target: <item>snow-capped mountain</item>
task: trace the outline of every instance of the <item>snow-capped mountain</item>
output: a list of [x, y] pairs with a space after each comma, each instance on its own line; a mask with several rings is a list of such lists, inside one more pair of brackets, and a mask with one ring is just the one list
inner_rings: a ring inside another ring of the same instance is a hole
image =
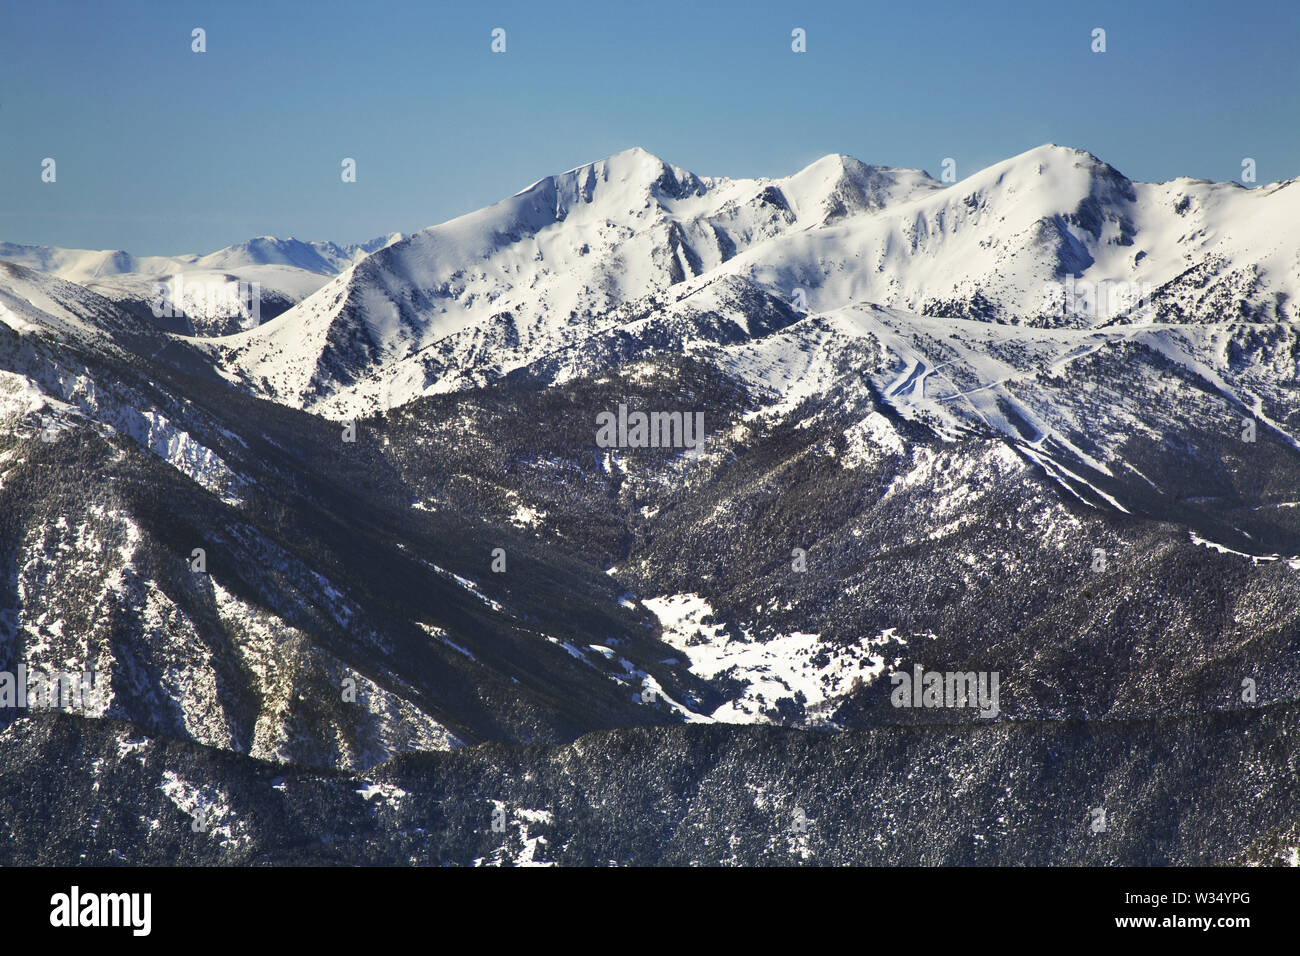
[[[159, 325], [104, 274], [83, 283], [0, 261], [0, 670], [77, 661], [105, 676], [103, 708], [74, 719], [24, 715], [0, 732], [21, 753], [75, 767], [72, 802], [98, 811], [147, 858], [245, 859], [252, 852], [360, 863], [422, 853], [453, 861], [632, 858], [690, 862], [770, 860], [784, 831], [768, 817], [814, 799], [829, 816], [869, 799], [925, 835], [909, 846], [816, 838], [779, 853], [837, 861], [1096, 861], [1098, 851], [1061, 822], [1022, 840], [1022, 823], [1096, 804], [1161, 809], [1150, 767], [1229, 804], [1250, 791], [1259, 817], [1230, 833], [1210, 820], [1126, 834], [1125, 860], [1279, 858], [1299, 839], [1292, 768], [1300, 689], [1300, 442], [1300, 232], [1295, 184], [1135, 183], [1087, 153], [1047, 145], [950, 184], [833, 154], [784, 179], [736, 180], [696, 175], [636, 149], [547, 178], [490, 207], [386, 244], [368, 254], [257, 240], [185, 273], [243, 276], [284, 269], [324, 283], [274, 319], [217, 338]], [[893, 680], [918, 666], [1001, 675], [994, 711], [898, 709]], [[704, 440], [690, 447], [601, 443], [596, 422], [622, 407], [702, 415]], [[962, 783], [989, 842], [972, 847], [967, 817], [928, 811], [934, 777], [889, 771], [915, 759]], [[177, 852], [168, 815], [192, 813], [199, 796], [230, 819], [224, 836]], [[509, 836], [446, 836], [426, 807], [467, 820], [471, 801], [509, 811]], [[627, 799], [666, 814], [621, 844], [598, 796], [624, 787]], [[350, 822], [302, 852], [298, 800]], [[755, 846], [689, 820], [731, 811], [739, 792]], [[125, 809], [94, 796], [139, 763], [151, 781]], [[60, 719], [94, 724], [77, 751]], [[98, 861], [117, 846], [71, 841]], [[556, 835], [557, 813], [585, 828]]]
[[842, 155], [830, 155], [784, 180], [734, 180], [696, 176], [637, 149], [542, 180], [497, 205], [409, 236], [339, 276], [276, 321], [216, 345], [221, 363], [268, 397], [342, 418], [419, 395], [480, 384], [646, 310], [663, 296], [680, 301], [717, 282], [743, 286], [817, 314], [867, 302], [919, 314], [1047, 328], [1087, 328], [1153, 322], [1289, 321], [1294, 315], [1298, 276], [1296, 210], [1300, 192], [1288, 182], [1255, 189], [1183, 179], [1161, 184], [1135, 183], [1088, 153], [1044, 145], [945, 187], [920, 171], [874, 168]]
[[[739, 254], [783, 235], [819, 228], [940, 188], [924, 172], [870, 167], [848, 157], [830, 156], [784, 180], [738, 180], [699, 177], [636, 148], [537, 182], [496, 205], [414, 234], [361, 262], [259, 333], [228, 338], [217, 345], [223, 364], [266, 386], [267, 394], [304, 407], [352, 412], [420, 394], [457, 387], [457, 374], [468, 378], [501, 372], [607, 326], [610, 309], [691, 280], [718, 274]], [[450, 348], [451, 374], [441, 371]]]
[[81, 284], [142, 317], [154, 316], [162, 329], [202, 336], [225, 334], [254, 326], [278, 315], [317, 290], [331, 277], [347, 269], [372, 252], [400, 239], [401, 234], [395, 234], [352, 245], [260, 237], [201, 256], [138, 257], [122, 251], [98, 251], [0, 243], [0, 259]]
[[[725, 268], [776, 292], [799, 286], [807, 288], [813, 310], [826, 311], [857, 302], [871, 302], [919, 313], [1039, 326], [1097, 326], [1112, 322], [1270, 320], [1294, 319], [1297, 274], [1295, 213], [1300, 210], [1300, 187], [1285, 182], [1250, 191], [1239, 186], [1182, 179], [1160, 184], [1135, 183], [1087, 152], [1045, 145], [985, 169], [951, 187], [830, 228], [785, 237], [739, 256]], [[1073, 279], [1072, 296], [1061, 286]]]
[[306, 242], [292, 238], [258, 237], [205, 255], [153, 256], [136, 256], [121, 250], [86, 250], [0, 242], [0, 259], [77, 282], [125, 274], [164, 276], [187, 270], [236, 271], [247, 267], [273, 265], [286, 266], [323, 275], [335, 275], [376, 250], [401, 238], [399, 233], [357, 244], [342, 245], [332, 242]]
[[[1292, 211], [1300, 191], [1288, 183], [1254, 189], [1186, 180], [1162, 184], [1135, 183], [1086, 152], [1044, 145], [945, 188], [919, 171], [882, 169], [834, 154], [781, 181], [701, 178], [637, 149], [542, 180], [499, 204], [411, 236], [370, 257], [273, 322], [208, 346], [222, 374], [276, 400], [343, 419], [431, 394], [484, 385], [512, 372], [556, 383], [668, 350], [706, 358], [784, 410], [811, 396], [861, 389], [864, 377], [896, 413], [948, 437], [973, 431], [997, 435], [1085, 500], [1125, 509], [1150, 491], [1169, 492], [1148, 475], [1141, 489], [1119, 487], [1115, 473], [1140, 473], [1130, 454], [1142, 435], [1158, 435], [1170, 393], [1181, 393], [1176, 408], [1217, 434], [1233, 434], [1245, 417], [1289, 445], [1297, 424], [1294, 309], [1300, 276], [1300, 226]], [[1077, 392], [1074, 371], [1118, 364], [1114, 380]], [[863, 348], [880, 350], [872, 370], [843, 356]]]

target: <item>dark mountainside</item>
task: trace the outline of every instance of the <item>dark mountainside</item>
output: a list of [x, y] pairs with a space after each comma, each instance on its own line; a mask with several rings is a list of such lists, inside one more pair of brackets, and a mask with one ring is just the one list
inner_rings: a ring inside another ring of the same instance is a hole
[[[149, 737], [130, 724], [44, 715], [17, 724], [0, 756], [0, 808], [8, 825], [0, 835], [0, 852], [8, 863], [248, 865], [467, 865], [520, 862], [567, 865], [1126, 865], [1287, 864], [1297, 837], [1297, 709], [1288, 703], [1246, 712], [1149, 721], [1013, 722], [978, 728], [894, 728], [823, 735], [781, 728], [689, 727], [603, 731], [557, 746], [483, 745], [450, 753], [404, 755], [362, 776], [272, 764], [170, 738]], [[1097, 809], [1105, 811], [1105, 830], [1094, 831]]]

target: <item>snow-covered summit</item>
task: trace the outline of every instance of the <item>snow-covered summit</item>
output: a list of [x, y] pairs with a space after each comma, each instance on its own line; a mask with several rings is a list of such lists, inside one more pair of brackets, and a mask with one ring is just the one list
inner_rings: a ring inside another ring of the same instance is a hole
[[525, 342], [526, 350], [554, 348], [618, 305], [712, 274], [742, 253], [784, 236], [823, 227], [937, 191], [940, 186], [921, 171], [873, 167], [837, 153], [783, 179], [735, 179], [701, 176], [671, 164], [642, 149], [630, 149], [537, 181], [501, 202], [416, 233], [374, 253], [265, 328], [221, 341], [223, 360], [268, 384], [285, 400], [310, 404], [337, 391], [339, 375], [355, 381], [410, 357], [451, 336], [501, 320], [509, 325], [506, 338]]
[[[1290, 321], [1300, 294], [1300, 191], [1284, 183], [1253, 189], [1188, 179], [1138, 183], [1087, 151], [1046, 143], [944, 185], [920, 170], [874, 166], [834, 152], [783, 178], [746, 179], [699, 175], [637, 147], [543, 178], [499, 202], [404, 237], [395, 236], [354, 247], [261, 237], [189, 262], [189, 268], [223, 270], [233, 279], [272, 269], [306, 279], [283, 291], [286, 312], [258, 327], [210, 340], [206, 347], [224, 375], [269, 398], [342, 416], [493, 378], [719, 282], [736, 301], [782, 302], [817, 315], [868, 303], [914, 314], [1045, 328], [1094, 328], [1155, 322]], [[83, 268], [109, 268], [98, 258]]]
[[172, 256], [137, 256], [122, 250], [90, 250], [0, 242], [0, 259], [76, 282], [124, 274], [166, 276], [189, 270], [238, 270], [252, 266], [273, 265], [287, 266], [323, 275], [337, 274], [374, 251], [401, 238], [400, 232], [356, 244], [344, 244], [262, 236], [203, 255], [187, 254]]

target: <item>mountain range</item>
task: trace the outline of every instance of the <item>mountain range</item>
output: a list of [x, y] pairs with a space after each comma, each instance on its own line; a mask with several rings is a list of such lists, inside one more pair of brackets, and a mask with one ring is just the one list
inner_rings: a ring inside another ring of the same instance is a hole
[[[0, 861], [201, 862], [1157, 863], [1294, 862], [1299, 852], [1297, 717], [1300, 682], [1300, 188], [1292, 181], [1252, 188], [1187, 179], [1140, 184], [1085, 151], [1045, 145], [950, 183], [833, 154], [784, 179], [701, 177], [636, 148], [544, 179], [489, 207], [433, 227], [356, 246], [261, 238], [202, 257], [146, 258], [0, 243], [0, 668], [91, 670], [107, 691], [90, 714], [0, 711], [0, 804], [9, 820], [43, 814], [57, 822], [45, 843], [0, 831]], [[897, 706], [895, 685], [915, 669], [998, 675], [997, 711]], [[598, 443], [598, 420], [620, 410], [703, 416], [702, 445]], [[192, 304], [164, 318], [148, 307], [158, 281], [260, 285], [257, 321]], [[21, 771], [43, 762], [69, 767], [57, 784]]]
[[[359, 244], [341, 244], [260, 237], [204, 255], [138, 257], [123, 251], [68, 249], [0, 242], [0, 259], [72, 281], [112, 299], [119, 306], [146, 318], [161, 318], [159, 305], [167, 304], [168, 320], [161, 325], [168, 331], [205, 335], [224, 334], [274, 317], [317, 290], [327, 280], [379, 248], [402, 237], [398, 233]], [[228, 307], [228, 298], [244, 292], [244, 311]], [[166, 301], [158, 295], [159, 285], [169, 288]]]

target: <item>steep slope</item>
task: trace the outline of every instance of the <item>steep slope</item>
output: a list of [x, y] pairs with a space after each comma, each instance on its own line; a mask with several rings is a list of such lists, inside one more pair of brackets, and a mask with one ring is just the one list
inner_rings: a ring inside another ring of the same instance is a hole
[[867, 302], [923, 314], [1038, 327], [1089, 328], [1136, 322], [1288, 321], [1300, 284], [1295, 189], [1281, 183], [1255, 190], [1187, 180], [1161, 184], [1134, 183], [1087, 152], [1046, 145], [990, 167], [946, 189], [918, 171], [883, 169], [834, 154], [783, 180], [742, 181], [699, 177], [637, 149], [540, 181], [508, 200], [398, 242], [343, 275], [274, 323], [219, 343], [214, 355], [237, 379], [264, 396], [341, 418], [400, 403], [417, 395], [479, 384], [617, 323], [622, 307], [680, 297], [720, 281], [746, 284], [797, 309], [823, 312]]
[[[343, 415], [392, 404], [439, 384], [427, 381], [414, 356], [452, 336], [493, 330], [501, 341], [485, 351], [466, 344], [479, 357], [452, 361], [457, 370], [469, 372], [484, 360], [509, 368], [605, 325], [607, 312], [623, 303], [712, 272], [747, 249], [782, 234], [810, 229], [938, 188], [923, 172], [869, 167], [843, 156], [829, 157], [784, 181], [704, 179], [636, 149], [539, 181], [495, 206], [422, 231], [373, 255], [272, 324], [215, 345], [217, 356], [262, 394], [302, 407]], [[395, 375], [392, 366], [409, 359], [408, 368]]]
[[[871, 324], [811, 318], [751, 340], [699, 347], [690, 358], [671, 357], [672, 339], [647, 335], [655, 345], [638, 355], [597, 344], [575, 350], [606, 368], [574, 376], [547, 363], [485, 390], [419, 399], [387, 417], [385, 452], [423, 502], [515, 523], [550, 550], [607, 570], [632, 601], [653, 613], [671, 654], [656, 691], [685, 719], [818, 725], [956, 719], [950, 712], [901, 714], [889, 705], [890, 674], [917, 665], [1001, 673], [1001, 712], [1022, 718], [1190, 713], [1234, 707], [1244, 676], [1255, 680], [1261, 700], [1291, 700], [1300, 690], [1294, 643], [1300, 630], [1300, 531], [1291, 493], [1300, 481], [1300, 452], [1262, 427], [1255, 443], [1243, 443], [1230, 406], [1192, 374], [1174, 374], [1162, 354], [1124, 341], [1097, 344], [1020, 402], [1082, 425], [1083, 435], [1116, 433], [1108, 466], [1072, 444], [1080, 435], [1028, 440], [1007, 391], [1001, 419], [954, 412], [927, 414], [889, 385], [915, 378], [890, 347], [891, 312]], [[621, 404], [631, 409], [675, 409], [702, 414], [709, 437], [694, 450], [601, 448], [596, 416]], [[1082, 331], [1034, 332], [1051, 354], [1075, 350]], [[706, 684], [683, 698], [663, 680], [683, 668]], [[1032, 359], [1019, 341], [987, 343], [1008, 364]], [[972, 322], [971, 328], [1024, 336], [1024, 331]], [[719, 373], [725, 363], [744, 378]]]
[[1211, 322], [1248, 318], [1286, 320], [1296, 317], [1286, 308], [1300, 289], [1295, 189], [1284, 183], [1249, 191], [1235, 185], [1179, 180], [1163, 184], [1135, 183], [1086, 152], [1046, 145], [985, 169], [941, 192], [905, 201], [838, 226], [780, 238], [729, 261], [723, 270], [750, 278], [778, 295], [803, 287], [813, 310], [822, 311], [864, 301], [920, 313], [1041, 326], [1093, 326], [1120, 319]]
[[[1294, 185], [1135, 184], [1089, 154], [1043, 146], [944, 189], [921, 172], [873, 168], [834, 154], [783, 180], [704, 179], [636, 149], [538, 182], [501, 203], [378, 249], [268, 324], [214, 340], [171, 332], [84, 286], [0, 262], [0, 672], [22, 666], [90, 668], [107, 682], [103, 706], [73, 717], [7, 711], [3, 734], [14, 773], [40, 760], [78, 768], [45, 805], [51, 818], [105, 817], [103, 835], [64, 833], [50, 850], [0, 833], [7, 858], [375, 862], [1180, 862], [1283, 859], [1295, 851], [1293, 719], [1300, 683], [1300, 340], [1292, 312], [1298, 276]], [[900, 706], [893, 685], [916, 668], [999, 679], [989, 706]], [[611, 440], [599, 423], [618, 410], [700, 422], [697, 442]], [[256, 242], [238, 254], [275, 271], [306, 250]], [[1114, 835], [1093, 840], [1087, 813], [1102, 804], [1114, 814]], [[220, 826], [191, 841], [187, 814], [213, 807]], [[797, 806], [826, 829], [792, 835], [786, 822]], [[14, 779], [0, 793], [10, 810], [34, 793]], [[1252, 811], [1229, 822], [1213, 808], [1246, 800]], [[484, 829], [498, 805], [508, 813], [508, 835]], [[97, 784], [136, 798], [105, 809]], [[959, 781], [940, 801], [933, 780]]]
[[[321, 420], [233, 393], [219, 381], [178, 373], [186, 348], [166, 366], [132, 350], [132, 346], [177, 343], [78, 286], [8, 264], [0, 336], [0, 670], [73, 668], [96, 673], [106, 696], [88, 715], [128, 718], [154, 731], [270, 759], [360, 768], [406, 748], [432, 749], [479, 739], [559, 740], [596, 727], [654, 723], [662, 713], [639, 698], [639, 679], [663, 657], [645, 614], [619, 605], [617, 586], [598, 570], [536, 548], [509, 522], [494, 523], [468, 512], [411, 511], [412, 493], [384, 462], [375, 429], [351, 436]], [[493, 575], [493, 548], [508, 555], [513, 574]], [[621, 647], [617, 659], [577, 650], [595, 644]], [[26, 711], [5, 711], [6, 724]]]

